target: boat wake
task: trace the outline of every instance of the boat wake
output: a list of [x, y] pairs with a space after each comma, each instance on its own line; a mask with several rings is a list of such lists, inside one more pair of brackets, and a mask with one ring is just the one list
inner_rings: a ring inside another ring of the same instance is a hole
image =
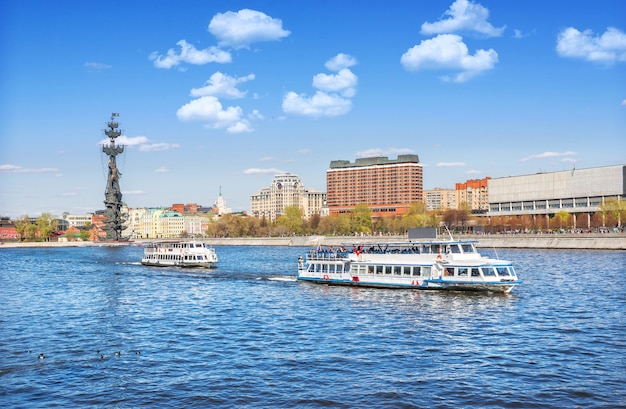
[[267, 280], [272, 281], [278, 281], [289, 282], [293, 282], [297, 280], [296, 277], [292, 276], [270, 276], [272, 277], [268, 277]]

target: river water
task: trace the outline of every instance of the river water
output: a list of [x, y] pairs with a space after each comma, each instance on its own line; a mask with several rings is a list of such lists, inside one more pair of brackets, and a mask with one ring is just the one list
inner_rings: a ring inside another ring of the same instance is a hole
[[335, 287], [294, 281], [298, 257], [309, 249], [296, 247], [218, 246], [219, 267], [208, 271], [141, 267], [141, 247], [25, 248], [0, 249], [0, 406], [14, 408], [83, 407], [143, 407], [352, 408], [375, 407], [412, 408], [626, 408], [626, 252], [549, 250], [498, 250], [498, 257], [513, 260], [524, 283], [508, 295], [492, 295]]

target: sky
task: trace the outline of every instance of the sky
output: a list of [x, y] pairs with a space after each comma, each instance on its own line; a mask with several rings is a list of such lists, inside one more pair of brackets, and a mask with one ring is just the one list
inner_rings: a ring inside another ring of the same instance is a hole
[[214, 204], [220, 192], [232, 211], [250, 211], [250, 195], [270, 185], [275, 174], [298, 174], [306, 188], [326, 191], [326, 173], [332, 160], [355, 160], [362, 157], [417, 154], [423, 166], [424, 189], [449, 188], [467, 180], [626, 164], [626, 2], [621, 0], [429, 1], [400, 0], [363, 2], [359, 0], [273, 1], [204, 0], [136, 2], [132, 1], [10, 0], [0, 3], [0, 216], [83, 214], [103, 209], [108, 159], [101, 151], [106, 123], [117, 112], [126, 152], [117, 157], [123, 201], [131, 208], [169, 206], [175, 203]]

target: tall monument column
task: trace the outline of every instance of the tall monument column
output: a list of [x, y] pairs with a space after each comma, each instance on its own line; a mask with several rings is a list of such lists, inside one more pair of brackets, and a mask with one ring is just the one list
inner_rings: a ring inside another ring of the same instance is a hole
[[122, 235], [123, 225], [126, 220], [121, 211], [123, 204], [122, 199], [122, 195], [119, 184], [119, 179], [121, 175], [116, 164], [116, 156], [124, 151], [124, 145], [116, 145], [115, 139], [121, 135], [121, 130], [118, 129], [119, 124], [113, 120], [120, 114], [113, 113], [110, 120], [107, 124], [108, 128], [103, 131], [110, 140], [110, 145], [103, 145], [102, 150], [105, 154], [109, 156], [108, 167], [108, 177], [104, 202], [106, 207], [105, 212], [105, 220], [103, 228], [106, 234], [106, 240], [122, 240]]

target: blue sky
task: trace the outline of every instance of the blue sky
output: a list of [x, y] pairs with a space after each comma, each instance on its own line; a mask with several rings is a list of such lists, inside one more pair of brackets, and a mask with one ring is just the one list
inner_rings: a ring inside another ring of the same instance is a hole
[[622, 1], [451, 1], [200, 1], [109, 2], [12, 0], [0, 4], [1, 45], [0, 87], [0, 214], [12, 217], [67, 212], [82, 214], [103, 208], [107, 158], [101, 152], [105, 122], [118, 111], [126, 150], [118, 159], [124, 201], [131, 207], [168, 206], [174, 203], [213, 204], [220, 191], [233, 211], [249, 210], [249, 196], [270, 183], [275, 174], [286, 172], [300, 175], [305, 187], [325, 191], [326, 170], [332, 160], [381, 155], [418, 154], [424, 167], [424, 188], [454, 188], [455, 183], [471, 179], [626, 164], [626, 3]]

